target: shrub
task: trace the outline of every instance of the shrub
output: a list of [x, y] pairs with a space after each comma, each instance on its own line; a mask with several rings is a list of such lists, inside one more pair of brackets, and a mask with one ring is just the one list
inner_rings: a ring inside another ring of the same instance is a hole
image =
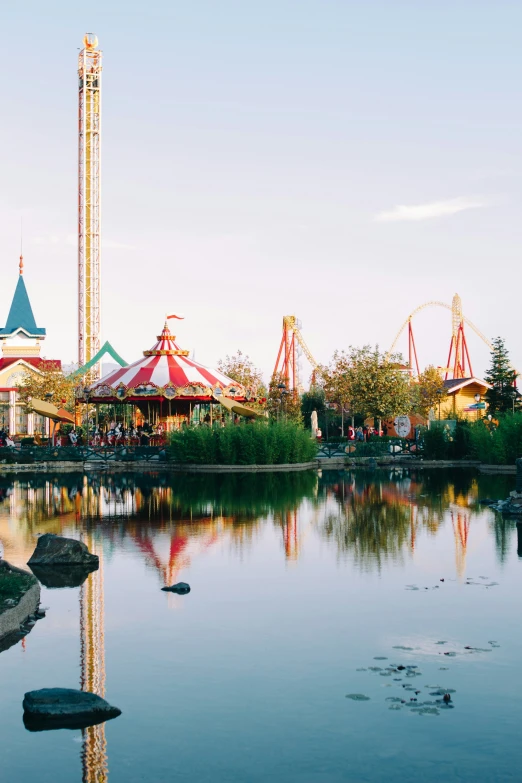
[[500, 415], [496, 426], [484, 420], [476, 423], [470, 428], [470, 449], [474, 458], [479, 459], [483, 462], [493, 464], [514, 464], [517, 458], [522, 456], [522, 413], [508, 414]]
[[190, 464], [206, 464], [243, 465], [262, 464], [266, 465], [308, 462], [315, 458], [317, 450], [316, 444], [302, 427], [290, 421], [268, 422], [245, 422], [240, 425], [229, 424], [224, 427], [216, 426], [212, 428], [204, 426], [187, 428], [171, 434], [168, 450], [169, 458], [176, 462]]
[[424, 432], [423, 442], [424, 444], [424, 456], [428, 459], [450, 459], [450, 442], [444, 430], [441, 426], [432, 426]]

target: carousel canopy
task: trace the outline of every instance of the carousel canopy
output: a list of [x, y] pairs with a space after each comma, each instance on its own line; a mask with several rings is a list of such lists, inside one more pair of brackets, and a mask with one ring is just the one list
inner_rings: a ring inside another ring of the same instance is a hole
[[102, 402], [113, 401], [137, 402], [145, 400], [161, 400], [214, 401], [215, 391], [235, 400], [244, 400], [247, 395], [244, 387], [218, 371], [210, 369], [189, 358], [189, 352], [179, 348], [166, 323], [157, 342], [150, 350], [144, 352], [143, 358], [127, 366], [113, 371], [85, 390], [79, 396], [90, 400]]

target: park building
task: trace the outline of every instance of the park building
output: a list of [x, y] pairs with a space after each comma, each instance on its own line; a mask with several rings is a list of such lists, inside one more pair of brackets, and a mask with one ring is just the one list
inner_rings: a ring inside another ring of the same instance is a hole
[[485, 398], [487, 391], [492, 388], [490, 384], [483, 380], [475, 377], [447, 379], [444, 384], [448, 396], [443, 407], [444, 418], [452, 419], [456, 416], [461, 416], [472, 421], [483, 417], [487, 410], [487, 404]]
[[39, 374], [42, 369], [55, 369], [61, 372], [61, 360], [44, 360], [41, 356], [41, 345], [46, 335], [46, 329], [37, 326], [25, 283], [24, 276], [23, 257], [20, 256], [18, 279], [5, 326], [0, 329], [1, 354], [0, 359], [0, 429], [9, 432], [11, 436], [29, 436], [39, 433], [43, 434], [47, 432], [48, 420], [35, 413], [28, 413], [24, 405], [18, 400], [18, 389], [26, 373]]

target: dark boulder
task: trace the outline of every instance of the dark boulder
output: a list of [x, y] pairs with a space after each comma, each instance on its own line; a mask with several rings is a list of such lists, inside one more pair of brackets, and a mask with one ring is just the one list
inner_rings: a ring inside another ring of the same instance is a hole
[[98, 569], [98, 565], [94, 563], [90, 565], [74, 565], [70, 566], [58, 565], [39, 565], [35, 564], [30, 566], [31, 570], [41, 584], [46, 587], [51, 589], [68, 588], [73, 588], [81, 586], [85, 581], [90, 573]]
[[29, 565], [93, 565], [98, 568], [99, 563], [99, 559], [97, 555], [91, 554], [84, 543], [77, 540], [51, 534], [45, 534], [39, 537], [36, 548], [28, 562]]
[[45, 688], [26, 693], [23, 701], [24, 717], [24, 724], [28, 730], [39, 731], [63, 728], [73, 729], [82, 728], [101, 723], [121, 715], [121, 710], [112, 706], [102, 698], [93, 693], [73, 689], [59, 688]]
[[189, 585], [183, 582], [179, 582], [169, 587], [170, 586], [163, 587], [161, 591], [166, 591], [173, 592], [179, 594], [185, 594], [189, 593], [191, 589]]

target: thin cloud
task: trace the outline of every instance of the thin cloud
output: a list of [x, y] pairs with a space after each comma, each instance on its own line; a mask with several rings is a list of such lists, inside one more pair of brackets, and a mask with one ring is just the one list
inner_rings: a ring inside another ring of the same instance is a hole
[[450, 216], [462, 211], [486, 206], [486, 202], [482, 200], [462, 197], [416, 205], [398, 205], [388, 211], [384, 211], [379, 213], [374, 217], [374, 221], [381, 222], [418, 221], [447, 216]]

